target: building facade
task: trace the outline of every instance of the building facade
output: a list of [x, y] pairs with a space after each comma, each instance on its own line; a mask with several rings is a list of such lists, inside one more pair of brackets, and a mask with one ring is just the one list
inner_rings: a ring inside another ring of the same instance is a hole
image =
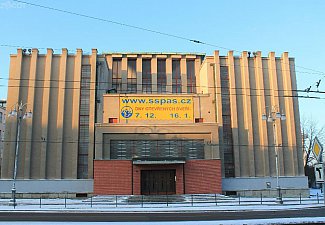
[[[217, 50], [212, 56], [188, 53], [108, 53], [98, 54], [95, 48], [91, 54], [84, 54], [80, 48], [75, 54], [68, 54], [67, 49], [62, 49], [62, 53], [56, 54], [49, 48], [46, 54], [40, 54], [36, 48], [29, 54], [19, 48], [17, 54], [11, 55], [8, 106], [21, 101], [28, 104], [26, 110], [33, 111], [33, 117], [22, 122], [18, 158], [18, 181], [27, 182], [34, 191], [66, 191], [78, 193], [113, 194], [160, 194], [223, 193], [275, 189], [276, 175], [275, 150], [278, 150], [280, 183], [282, 187], [293, 191], [307, 189], [307, 180], [304, 175], [299, 113], [294, 60], [284, 53], [278, 58], [273, 51], [266, 57], [262, 57], [260, 52], [255, 52], [252, 58], [248, 52], [242, 52], [241, 56], [234, 56], [231, 50], [227, 56], [220, 56]], [[9, 118], [6, 125], [4, 157], [1, 179], [10, 180], [13, 175], [17, 119]], [[272, 125], [261, 119], [264, 114], [275, 110], [287, 116], [285, 121], [275, 120], [275, 134]], [[43, 189], [38, 186], [41, 181], [45, 184]], [[57, 184], [51, 189], [51, 181]]]

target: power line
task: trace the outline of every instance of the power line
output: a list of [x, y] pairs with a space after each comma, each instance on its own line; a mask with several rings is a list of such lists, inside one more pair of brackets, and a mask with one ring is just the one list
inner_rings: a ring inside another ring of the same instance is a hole
[[[84, 14], [66, 10], [47, 6], [18, 0], [13, 0], [13, 1], [33, 6], [63, 13], [86, 18], [103, 22], [105, 22], [117, 25], [131, 28], [147, 32], [154, 33], [160, 35], [171, 37], [183, 40], [189, 41], [193, 43], [205, 45], [209, 46], [223, 49], [228, 50], [232, 50], [237, 52], [241, 52], [240, 51], [213, 44], [198, 40], [189, 38], [184, 36], [177, 35], [170, 33], [160, 31], [147, 28], [139, 26], [137, 26], [113, 20], [101, 18], [100, 17], [92, 16]], [[313, 71], [320, 74], [325, 74], [324, 72], [319, 71], [301, 66], [296, 65], [296, 67], [302, 68], [304, 69]], [[309, 89], [310, 90], [311, 86]]]
[[[259, 69], [263, 69], [279, 71], [285, 72], [283, 71], [289, 71], [294, 73], [303, 74], [317, 75], [321, 75], [325, 74], [324, 72], [319, 71], [312, 69], [308, 69], [308, 68], [295, 65], [295, 67], [298, 67], [309, 70], [313, 71], [315, 72], [302, 71], [294, 69], [292, 70], [288, 69], [276, 68], [268, 68], [256, 66], [243, 65], [239, 65], [233, 64], [233, 65], [230, 66], [236, 67], [245, 68]], [[12, 45], [4, 44], [0, 44], [0, 47], [19, 48], [31, 49], [35, 48], [40, 49], [46, 49], [48, 48], [40, 47], [24, 46]], [[220, 63], [217, 65], [222, 66], [229, 66], [231, 65], [227, 64], [220, 64]], [[54, 48], [53, 50], [57, 51], [61, 51], [63, 49]], [[76, 50], [67, 49], [69, 50], [67, 51], [76, 52]], [[26, 54], [28, 55], [23, 55], [26, 56], [30, 56], [30, 54]], [[88, 53], [83, 51], [83, 53]], [[252, 57], [247, 57], [250, 58], [254, 58]], [[287, 64], [285, 63], [281, 62], [284, 64]]]
[[[275, 97], [296, 98], [300, 98], [321, 99], [325, 99], [325, 98], [312, 96], [293, 95], [288, 95], [282, 94], [284, 95], [277, 94], [279, 95], [268, 94], [264, 93], [264, 95], [260, 94], [242, 93], [237, 93], [239, 92], [233, 93], [227, 93], [217, 92], [213, 94], [224, 96], [241, 96], [262, 97]], [[13, 85], [7, 87], [13, 88], [18, 87], [18, 88], [25, 87], [33, 88], [38, 89], [36, 88], [45, 89], [52, 89], [71, 90], [80, 90], [82, 89], [79, 87], [57, 87], [49, 86], [47, 87], [41, 86], [21, 85], [17, 86]], [[183, 93], [177, 93], [170, 91], [165, 90], [167, 91], [159, 92], [145, 92], [148, 94], [171, 94], [180, 95], [185, 94]], [[108, 89], [92, 88], [83, 88], [82, 90], [87, 91], [102, 90], [106, 91]], [[125, 91], [117, 93], [115, 94], [137, 94], [137, 91]], [[291, 92], [299, 92], [297, 91], [303, 92], [305, 92], [301, 90], [294, 90]], [[184, 93], [186, 94], [198, 94], [200, 93]], [[0, 85], [0, 87], [3, 86], [5, 85]], [[143, 91], [142, 94], [144, 93]]]
[[50, 10], [68, 14], [72, 15], [86, 18], [109, 23], [117, 25], [131, 28], [156, 34], [175, 38], [188, 41], [193, 43], [211, 46], [227, 50], [232, 50], [230, 49], [225, 47], [212, 44], [203, 42], [199, 40], [188, 38], [184, 36], [177, 35], [169, 33], [142, 27], [129, 24], [113, 20], [101, 18], [100, 17], [92, 16], [75, 12], [61, 9], [42, 5], [33, 3], [31, 3], [24, 1], [17, 0], [13, 0], [13, 1], [33, 6]]

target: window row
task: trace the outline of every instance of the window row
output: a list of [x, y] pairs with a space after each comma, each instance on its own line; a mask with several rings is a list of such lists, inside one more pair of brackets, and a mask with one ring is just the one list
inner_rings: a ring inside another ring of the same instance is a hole
[[[137, 93], [137, 64], [136, 59], [128, 59], [127, 64], [127, 93]], [[151, 59], [142, 59], [142, 93], [152, 93], [152, 80]], [[166, 68], [166, 59], [157, 59], [157, 85], [158, 87], [157, 92], [162, 93], [166, 92], [167, 81]], [[122, 92], [122, 59], [113, 59], [112, 78], [112, 88], [118, 92]], [[181, 71], [180, 60], [172, 60], [172, 93], [182, 93]], [[187, 82], [187, 93], [196, 93], [195, 60], [186, 60]]]
[[204, 140], [199, 139], [195, 140], [110, 140], [110, 159], [123, 159], [146, 158], [178, 158], [180, 157], [188, 159], [204, 159]]

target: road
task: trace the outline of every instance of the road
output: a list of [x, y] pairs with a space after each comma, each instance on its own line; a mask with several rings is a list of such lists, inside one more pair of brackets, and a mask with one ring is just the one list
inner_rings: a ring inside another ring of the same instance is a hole
[[46, 221], [69, 222], [126, 222], [165, 221], [201, 221], [224, 220], [228, 220], [259, 219], [283, 218], [320, 217], [325, 217], [325, 207], [320, 207], [318, 208], [313, 208], [290, 210], [253, 211], [190, 211], [168, 212], [96, 212], [74, 211], [75, 212], [67, 211], [55, 211], [51, 212], [47, 211], [31, 211], [27, 212], [13, 211], [4, 211], [0, 212], [0, 221]]

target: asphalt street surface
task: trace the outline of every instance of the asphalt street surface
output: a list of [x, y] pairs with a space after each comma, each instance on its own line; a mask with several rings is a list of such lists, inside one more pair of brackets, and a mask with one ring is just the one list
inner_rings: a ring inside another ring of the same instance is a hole
[[281, 218], [321, 217], [325, 217], [325, 207], [320, 207], [316, 208], [307, 208], [303, 209], [287, 210], [253, 211], [195, 211], [157, 212], [96, 212], [74, 211], [29, 211], [30, 212], [22, 211], [4, 211], [0, 212], [0, 221], [41, 221], [74, 222], [129, 222], [162, 221], [201, 221], [224, 220], [262, 219]]

